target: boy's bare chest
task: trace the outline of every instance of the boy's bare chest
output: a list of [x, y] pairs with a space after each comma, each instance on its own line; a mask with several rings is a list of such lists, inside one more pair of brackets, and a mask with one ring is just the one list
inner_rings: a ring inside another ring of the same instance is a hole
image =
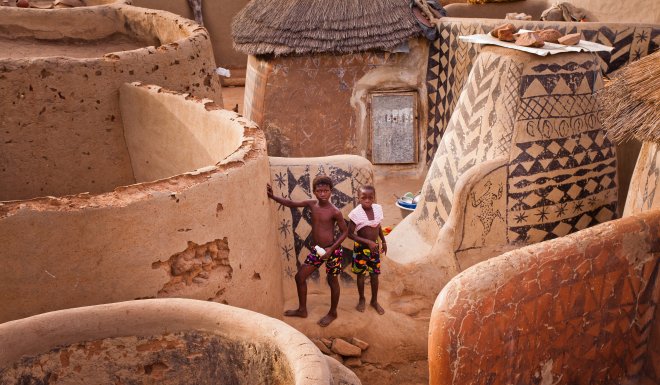
[[326, 208], [316, 207], [312, 208], [311, 212], [312, 222], [332, 222], [334, 219], [334, 215], [335, 211], [331, 208]]

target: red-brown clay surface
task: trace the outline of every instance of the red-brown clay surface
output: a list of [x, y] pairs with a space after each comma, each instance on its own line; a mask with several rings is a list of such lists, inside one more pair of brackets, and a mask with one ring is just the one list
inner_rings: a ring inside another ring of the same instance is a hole
[[660, 299], [660, 210], [654, 210], [596, 226], [565, 237], [510, 252], [475, 266], [454, 278], [438, 296], [430, 323], [429, 344], [430, 383], [434, 385], [483, 384], [583, 384], [626, 383], [635, 379], [641, 384], [657, 384], [660, 379], [660, 329], [658, 303]]

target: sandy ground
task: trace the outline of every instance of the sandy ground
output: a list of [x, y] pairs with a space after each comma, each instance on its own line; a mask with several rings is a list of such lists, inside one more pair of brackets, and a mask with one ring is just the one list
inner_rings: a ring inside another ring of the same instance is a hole
[[[321, 285], [308, 285], [308, 317], [304, 319], [283, 317], [283, 320], [305, 334], [311, 339], [343, 337], [349, 339], [354, 336], [370, 343], [369, 349], [362, 354], [362, 366], [352, 369], [358, 376], [364, 385], [415, 385], [428, 384], [427, 342], [428, 326], [433, 300], [407, 295], [398, 296], [390, 293], [387, 287], [380, 286], [379, 302], [387, 312], [383, 316], [379, 315], [369, 306], [363, 314], [355, 309], [358, 299], [357, 288], [352, 285], [348, 287], [342, 286], [338, 311], [338, 317], [330, 326], [323, 328], [317, 325], [317, 321], [327, 313], [330, 305], [329, 289], [325, 283], [325, 274], [321, 273]], [[383, 207], [385, 218], [383, 224], [387, 226], [396, 226], [408, 212], [403, 211], [395, 206], [395, 196], [400, 196], [409, 191], [416, 194], [421, 188], [424, 178], [400, 178], [378, 178], [374, 181], [377, 192], [377, 200]], [[231, 109], [238, 105], [238, 112], [243, 114], [243, 87], [223, 87], [223, 100], [225, 108]], [[297, 308], [297, 300], [293, 299], [284, 305], [288, 309]], [[365, 293], [368, 302], [370, 299], [370, 289], [367, 281]]]
[[115, 34], [105, 39], [89, 41], [75, 40], [42, 40], [30, 38], [18, 39], [9, 39], [4, 37], [0, 37], [0, 58], [20, 59], [25, 58], [52, 57], [62, 57], [85, 58], [101, 57], [108, 53], [132, 50], [148, 46], [144, 43], [125, 35]]

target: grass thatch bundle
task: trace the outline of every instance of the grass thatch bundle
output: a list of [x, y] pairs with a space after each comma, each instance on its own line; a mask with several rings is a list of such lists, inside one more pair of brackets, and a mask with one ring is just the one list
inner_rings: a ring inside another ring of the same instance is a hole
[[245, 53], [254, 55], [267, 54], [303, 54], [328, 52], [341, 53], [350, 53], [377, 49], [386, 50], [393, 48], [415, 35], [419, 34], [420, 30], [409, 6], [409, 0], [251, 0], [234, 18], [232, 24], [232, 34], [235, 48]]
[[628, 65], [616, 73], [613, 77], [599, 93], [601, 110], [601, 120], [610, 138], [616, 142], [626, 141], [634, 137], [642, 141], [652, 141], [660, 143], [660, 50]]

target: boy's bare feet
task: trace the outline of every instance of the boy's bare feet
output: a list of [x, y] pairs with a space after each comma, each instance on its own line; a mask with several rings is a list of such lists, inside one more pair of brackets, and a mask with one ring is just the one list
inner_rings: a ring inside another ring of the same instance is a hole
[[297, 317], [306, 318], [307, 316], [307, 312], [306, 310], [296, 309], [294, 310], [288, 310], [284, 312], [284, 315], [290, 317]]
[[337, 315], [335, 315], [327, 314], [327, 315], [322, 318], [322, 319], [318, 321], [318, 324], [322, 327], [326, 327], [331, 323], [337, 318]]
[[385, 312], [385, 310], [376, 302], [371, 302], [370, 305], [376, 310], [379, 315], [383, 315]]
[[364, 312], [365, 310], [365, 300], [364, 298], [360, 298], [358, 303], [356, 307], [356, 309], [360, 312]]

